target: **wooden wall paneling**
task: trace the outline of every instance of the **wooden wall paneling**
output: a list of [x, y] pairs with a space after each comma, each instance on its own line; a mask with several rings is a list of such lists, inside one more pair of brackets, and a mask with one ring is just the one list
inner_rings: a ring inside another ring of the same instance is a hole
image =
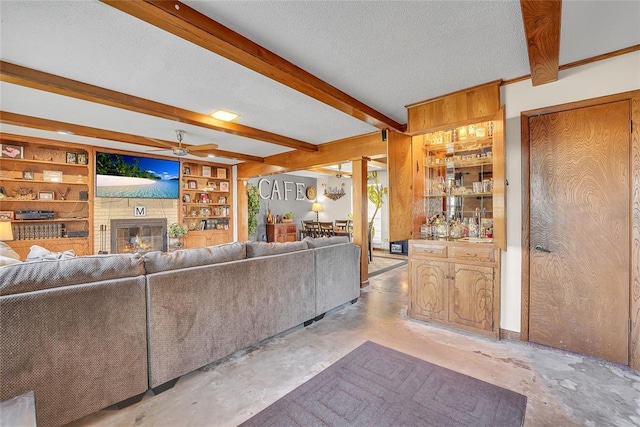
[[414, 162], [412, 158], [412, 145], [411, 138], [407, 135], [394, 132], [390, 132], [387, 147], [387, 158], [388, 182], [389, 192], [388, 196], [389, 206], [389, 240], [394, 241], [405, 240], [412, 237], [412, 226], [414, 195], [412, 191]]
[[634, 97], [631, 98], [632, 129], [631, 132], [630, 168], [631, 174], [630, 180], [632, 184], [631, 199], [631, 240], [630, 244], [631, 256], [631, 280], [630, 313], [631, 324], [629, 366], [637, 371], [640, 371], [640, 91], [637, 91]]
[[424, 196], [425, 192], [425, 175], [424, 168], [425, 161], [424, 144], [420, 142], [421, 143], [412, 143], [411, 164], [413, 195], [413, 199], [412, 208], [413, 212], [412, 231], [412, 237], [416, 238], [420, 236], [420, 230], [422, 223], [426, 218], [425, 207], [425, 200]]
[[248, 181], [244, 179], [238, 179], [236, 183], [237, 187], [237, 241], [245, 241], [249, 240], [248, 229], [248, 196], [247, 191]]
[[454, 127], [459, 124], [477, 117], [479, 122], [485, 118], [493, 116], [500, 108], [500, 100], [499, 87], [503, 80], [498, 80], [431, 99], [408, 105], [408, 119], [407, 134], [414, 135], [429, 130], [435, 130], [439, 128]]
[[368, 285], [368, 264], [369, 260], [368, 255], [368, 210], [367, 177], [368, 173], [367, 166], [367, 161], [362, 159], [352, 161], [353, 203], [353, 230], [352, 241], [361, 248], [360, 271], [360, 275], [361, 287]]
[[507, 250], [506, 221], [506, 160], [504, 122], [505, 124], [505, 108], [501, 107], [493, 121], [494, 125], [493, 144], [493, 196], [492, 203], [494, 227], [493, 233], [494, 245], [503, 250]]

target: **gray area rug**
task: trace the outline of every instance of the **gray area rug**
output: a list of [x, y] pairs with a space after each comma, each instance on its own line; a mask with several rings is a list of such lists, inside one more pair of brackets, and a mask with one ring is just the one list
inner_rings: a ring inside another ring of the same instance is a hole
[[368, 264], [368, 276], [371, 277], [385, 272], [403, 265], [407, 265], [408, 262], [406, 258], [402, 259], [387, 257], [378, 256], [374, 256], [373, 261]]
[[314, 377], [245, 422], [242, 426], [460, 426], [523, 426], [526, 406], [526, 396], [456, 372], [368, 341]]

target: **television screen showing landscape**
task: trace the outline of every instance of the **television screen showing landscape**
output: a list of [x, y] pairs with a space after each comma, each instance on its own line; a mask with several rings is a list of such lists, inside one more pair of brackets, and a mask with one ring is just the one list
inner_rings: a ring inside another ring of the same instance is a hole
[[179, 162], [177, 161], [138, 156], [134, 156], [112, 153], [96, 152], [96, 197], [125, 198], [166, 198], [177, 199], [179, 195]]

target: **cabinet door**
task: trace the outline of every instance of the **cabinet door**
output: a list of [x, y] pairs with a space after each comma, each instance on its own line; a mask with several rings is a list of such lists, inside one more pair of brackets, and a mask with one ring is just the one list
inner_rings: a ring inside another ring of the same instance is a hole
[[455, 263], [453, 267], [454, 271], [454, 279], [450, 287], [449, 321], [454, 323], [487, 331], [493, 331], [493, 302], [494, 268], [475, 265], [470, 265]]
[[203, 247], [208, 246], [208, 240], [206, 234], [197, 232], [189, 232], [185, 238], [185, 247], [188, 248]]
[[410, 260], [410, 293], [409, 310], [411, 315], [423, 318], [443, 321], [447, 321], [448, 315], [447, 293], [448, 285], [448, 274], [450, 263], [441, 261], [434, 261], [418, 258]]

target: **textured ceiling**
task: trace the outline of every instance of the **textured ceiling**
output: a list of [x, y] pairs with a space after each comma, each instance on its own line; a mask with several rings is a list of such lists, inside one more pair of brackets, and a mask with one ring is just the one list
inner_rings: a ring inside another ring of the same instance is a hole
[[[497, 79], [509, 79], [530, 73], [519, 1], [295, 1], [206, 2], [184, 1], [189, 6], [245, 36], [400, 123], [406, 123], [406, 104]], [[205, 114], [221, 107], [240, 113], [239, 123], [316, 144], [376, 131], [376, 128], [142, 21], [97, 1], [0, 1], [0, 56], [4, 61]], [[192, 144], [218, 143], [220, 149], [265, 157], [283, 152], [288, 148], [13, 85], [5, 82], [0, 85], [0, 107], [5, 111], [172, 141], [177, 128], [186, 129], [185, 142]], [[560, 58], [562, 64], [640, 44], [640, 1], [563, 1]], [[145, 152], [145, 147], [4, 125], [1, 131]], [[238, 163], [232, 158], [215, 161]]]

